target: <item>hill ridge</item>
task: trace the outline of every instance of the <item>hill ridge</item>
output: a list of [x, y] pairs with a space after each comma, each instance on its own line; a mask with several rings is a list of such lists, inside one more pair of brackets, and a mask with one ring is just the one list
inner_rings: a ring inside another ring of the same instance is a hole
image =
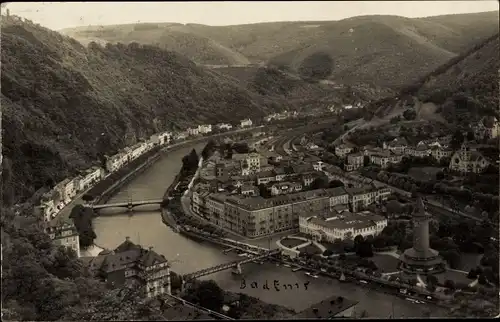
[[188, 59], [176, 53], [150, 45], [128, 44], [107, 44], [103, 47], [93, 42], [86, 48], [76, 41], [38, 25], [14, 20], [2, 19], [2, 42], [1, 63], [3, 123], [2, 134], [4, 159], [12, 161], [14, 189], [20, 198], [28, 197], [51, 181], [57, 181], [96, 162], [105, 152], [110, 153], [161, 130], [184, 128], [192, 124], [234, 122], [245, 117], [261, 117], [271, 111], [260, 96], [215, 74], [204, 70]]
[[[338, 82], [355, 82], [376, 83], [381, 86], [392, 87], [411, 83], [461, 52], [486, 38], [498, 30], [498, 17], [495, 10], [480, 13], [410, 18], [392, 15], [370, 15], [346, 18], [334, 21], [292, 21], [266, 22], [225, 26], [212, 26], [201, 24], [177, 24], [170, 27], [161, 27], [161, 32], [153, 30], [143, 34], [143, 43], [163, 43], [161, 37], [153, 36], [181, 30], [191, 35], [192, 45], [189, 49], [179, 51], [199, 64], [218, 64], [241, 65], [246, 63], [243, 59], [252, 64], [277, 64], [287, 66], [296, 72], [308, 57], [318, 51], [328, 53], [336, 63], [331, 75], [330, 79]], [[164, 46], [175, 50], [181, 39], [170, 40], [166, 37]], [[121, 28], [133, 28], [134, 24], [118, 28], [108, 28], [110, 33], [119, 33]], [[130, 40], [130, 34], [126, 33], [121, 38], [122, 43]], [[210, 45], [205, 46], [201, 38], [215, 41]], [[203, 57], [200, 53], [206, 50], [213, 54]], [[80, 32], [72, 36], [90, 37]], [[110, 40], [113, 36], [107, 36], [101, 39]], [[214, 57], [218, 55], [219, 63]]]

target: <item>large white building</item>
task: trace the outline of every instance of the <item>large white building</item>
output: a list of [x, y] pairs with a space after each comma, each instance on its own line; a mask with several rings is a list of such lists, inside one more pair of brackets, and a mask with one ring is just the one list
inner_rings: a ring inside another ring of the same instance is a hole
[[252, 123], [251, 119], [245, 119], [240, 121], [240, 125], [242, 128], [247, 127], [251, 127], [253, 125], [253, 121]]
[[60, 195], [62, 201], [66, 204], [70, 202], [75, 195], [76, 193], [75, 179], [70, 179], [68, 178], [58, 183], [54, 188]]
[[299, 227], [299, 214], [307, 214], [322, 213], [335, 210], [340, 206], [350, 205], [354, 212], [358, 211], [361, 207], [385, 198], [385, 191], [391, 192], [385, 188], [377, 188], [372, 186], [365, 189], [346, 189], [342, 187], [326, 189], [321, 189], [285, 194], [280, 194], [271, 198], [241, 196], [241, 195], [231, 195], [218, 193], [205, 195], [205, 201], [200, 193], [191, 200], [193, 209], [198, 209], [201, 215], [204, 215], [207, 219], [220, 226], [250, 237], [262, 236]]
[[172, 135], [170, 132], [167, 131], [165, 132], [154, 134], [150, 137], [150, 142], [152, 142], [154, 144], [162, 145], [167, 144], [170, 142]]
[[106, 163], [106, 170], [110, 173], [111, 173], [118, 170], [122, 167], [128, 162], [128, 156], [124, 153], [120, 152], [110, 157], [105, 157], [107, 158]]
[[301, 233], [311, 235], [315, 240], [322, 241], [333, 242], [337, 239], [345, 240], [346, 239], [353, 239], [359, 235], [366, 237], [370, 235], [374, 236], [379, 234], [387, 225], [387, 219], [382, 216], [376, 215], [369, 211], [364, 211], [357, 213], [353, 213], [346, 211], [340, 214], [332, 213], [319, 214], [312, 216], [309, 214], [300, 214], [299, 219], [299, 229]]
[[130, 157], [132, 160], [137, 158], [149, 150], [149, 145], [148, 144], [144, 142], [140, 142], [133, 146], [131, 149]]
[[88, 169], [85, 174], [78, 177], [76, 181], [78, 191], [83, 191], [90, 187], [94, 184], [101, 180], [104, 175], [104, 171], [102, 168], [98, 167], [93, 167], [89, 169]]
[[199, 134], [199, 130], [196, 126], [196, 128], [188, 128], [188, 130], [187, 131], [190, 136], [195, 136]]
[[220, 123], [215, 126], [220, 130], [231, 130], [233, 126], [231, 124], [225, 123]]
[[48, 194], [47, 194], [43, 196], [40, 202], [40, 205], [34, 208], [34, 213], [35, 217], [42, 217], [45, 222], [47, 222], [51, 220], [55, 215], [58, 211], [57, 206], [54, 201], [54, 200], [50, 198]]
[[351, 146], [346, 144], [342, 144], [340, 145], [335, 147], [335, 153], [338, 157], [343, 158], [345, 157], [355, 149]]
[[201, 134], [206, 134], [212, 132], [212, 125], [208, 124], [209, 125], [199, 125], [198, 128], [198, 132]]
[[241, 165], [241, 175], [245, 176], [253, 173], [257, 173], [262, 170], [261, 169], [261, 155], [258, 153], [253, 152], [255, 153], [233, 154], [231, 159], [239, 161]]

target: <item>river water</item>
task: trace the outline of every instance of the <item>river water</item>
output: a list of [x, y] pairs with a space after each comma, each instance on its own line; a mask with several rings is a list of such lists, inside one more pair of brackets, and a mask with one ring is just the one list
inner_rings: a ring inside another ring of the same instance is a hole
[[[308, 277], [302, 272], [291, 272], [290, 268], [278, 267], [274, 264], [268, 263], [261, 265], [251, 263], [242, 266], [243, 274], [247, 285], [246, 289], [241, 289], [241, 277], [236, 277], [228, 270], [205, 277], [205, 279], [213, 279], [225, 290], [240, 292], [259, 298], [266, 302], [286, 306], [298, 312], [333, 295], [340, 296], [359, 301], [355, 312], [366, 311], [369, 317], [386, 318], [393, 314], [394, 318], [403, 317], [418, 317], [422, 315], [423, 306], [430, 310], [433, 317], [444, 316], [445, 310], [425, 304], [415, 304], [397, 297], [352, 284], [339, 282], [332, 279], [321, 277], [316, 279]], [[172, 262], [172, 271], [184, 274], [238, 259], [235, 254], [224, 255], [220, 249], [210, 244], [196, 242], [174, 232], [162, 222], [160, 212], [155, 206], [145, 206], [131, 213], [120, 210], [102, 210], [108, 213], [113, 212], [118, 215], [109, 217], [99, 217], [94, 220], [94, 228], [97, 235], [96, 245], [110, 249], [114, 248], [128, 237], [134, 242], [146, 247], [151, 247]], [[205, 144], [201, 143], [182, 148], [164, 155], [153, 165], [120, 190], [109, 202], [121, 202], [129, 200], [154, 199], [161, 199], [166, 188], [172, 181], [180, 169], [182, 157], [194, 147], [199, 153]], [[275, 291], [273, 285], [273, 280], [278, 280], [280, 285], [299, 283], [299, 289]], [[259, 289], [253, 289], [248, 286], [254, 281], [258, 282]], [[270, 290], [261, 289], [267, 279]], [[306, 290], [303, 286], [306, 281], [310, 282]]]

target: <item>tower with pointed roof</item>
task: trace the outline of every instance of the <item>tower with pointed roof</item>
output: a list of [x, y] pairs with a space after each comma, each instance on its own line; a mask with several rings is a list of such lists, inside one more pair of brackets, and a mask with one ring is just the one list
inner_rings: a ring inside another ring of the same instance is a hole
[[400, 257], [402, 270], [407, 273], [418, 274], [416, 273], [430, 274], [442, 272], [444, 268], [444, 263], [438, 252], [430, 247], [429, 242], [429, 222], [432, 217], [430, 215], [426, 210], [422, 197], [418, 197], [416, 208], [414, 212], [412, 220], [413, 224], [413, 247], [405, 250], [404, 254]]

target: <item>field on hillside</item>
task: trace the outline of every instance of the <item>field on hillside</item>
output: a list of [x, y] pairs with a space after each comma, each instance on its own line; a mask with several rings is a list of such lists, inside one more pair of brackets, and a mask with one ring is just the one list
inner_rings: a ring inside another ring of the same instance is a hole
[[87, 44], [89, 39], [100, 39], [111, 42], [155, 44], [167, 49], [177, 51], [200, 64], [225, 64], [240, 65], [250, 63], [267, 63], [290, 68], [297, 73], [310, 57], [318, 53], [324, 53], [332, 58], [333, 62], [332, 68], [324, 72], [333, 80], [354, 85], [361, 82], [386, 87], [392, 87], [412, 83], [444, 62], [495, 33], [498, 29], [498, 12], [485, 13], [470, 14], [414, 19], [395, 16], [360, 16], [337, 21], [305, 22], [281, 22], [226, 26], [209, 26], [197, 24], [174, 24], [170, 23], [148, 24], [138, 24], [74, 28], [61, 31]]

